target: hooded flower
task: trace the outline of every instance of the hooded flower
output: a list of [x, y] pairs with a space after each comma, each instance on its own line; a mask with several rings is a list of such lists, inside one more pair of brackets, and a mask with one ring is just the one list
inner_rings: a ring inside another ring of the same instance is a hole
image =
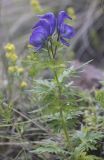
[[35, 47], [37, 51], [43, 48], [44, 46], [45, 41], [47, 40], [49, 36], [50, 36], [54, 33], [56, 25], [56, 21], [55, 17], [53, 13], [49, 12], [50, 13], [47, 13], [43, 15], [37, 16], [41, 19], [33, 26], [33, 31], [30, 37], [30, 44], [34, 46]]
[[70, 19], [71, 21], [71, 17], [69, 16], [68, 15], [65, 11], [60, 11], [57, 18], [57, 30], [59, 35], [59, 39], [64, 45], [68, 46], [71, 44], [67, 41], [70, 39], [75, 35], [75, 32], [73, 27], [69, 25], [64, 23], [65, 18], [66, 19]]
[[[39, 20], [38, 22], [34, 24], [33, 29], [33, 31], [30, 37], [30, 44], [34, 46], [37, 51], [38, 51], [44, 47], [45, 43], [48, 39], [48, 37], [52, 36], [55, 31], [56, 27], [57, 29], [57, 33], [59, 37], [59, 39], [57, 39], [65, 45], [68, 46], [70, 45], [68, 41], [69, 40], [74, 36], [74, 29], [73, 27], [69, 25], [64, 22], [66, 18], [67, 19], [70, 19], [71, 21], [71, 17], [69, 16], [68, 15], [65, 11], [60, 11], [57, 17], [55, 17], [55, 15], [51, 12], [49, 12], [43, 15], [38, 15]], [[57, 28], [56, 25], [56, 21], [57, 23]]]
[[46, 19], [50, 25], [50, 35], [52, 35], [54, 33], [56, 25], [56, 19], [55, 15], [51, 12], [47, 12], [49, 13], [44, 14], [46, 15], [38, 16], [39, 17], [42, 19]]

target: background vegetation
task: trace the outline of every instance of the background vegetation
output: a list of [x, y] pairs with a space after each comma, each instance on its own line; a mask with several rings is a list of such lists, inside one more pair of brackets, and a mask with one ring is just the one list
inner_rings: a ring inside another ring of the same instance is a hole
[[[67, 0], [57, 0], [53, 1], [47, 0], [39, 0], [41, 1], [33, 0], [8, 0], [10, 1], [2, 0], [0, 2], [0, 159], [3, 160], [60, 160], [104, 160], [104, 107], [103, 74], [104, 34], [104, 4], [103, 0], [73, 0], [75, 1]], [[40, 54], [36, 54], [33, 49], [28, 43], [29, 38], [33, 24], [37, 20], [35, 15], [45, 13], [49, 11], [54, 11], [56, 15], [59, 10], [66, 10], [73, 19], [71, 25], [75, 26], [76, 32], [76, 36], [71, 42], [71, 46], [67, 48], [67, 47], [60, 46], [57, 53], [57, 61], [49, 59], [47, 51], [46, 49]], [[57, 72], [58, 82], [54, 73]], [[80, 62], [88, 62], [83, 64]]]

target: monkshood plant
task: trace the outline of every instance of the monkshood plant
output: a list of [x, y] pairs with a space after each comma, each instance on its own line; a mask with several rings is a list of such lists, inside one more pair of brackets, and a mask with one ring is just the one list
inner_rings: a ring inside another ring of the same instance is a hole
[[[41, 48], [45, 48], [48, 50], [48, 54], [51, 62], [53, 62], [53, 65], [56, 65], [56, 61], [55, 58], [57, 54], [57, 48], [58, 48], [57, 44], [54, 48], [54, 41], [57, 35], [57, 43], [62, 43], [67, 46], [68, 46], [71, 44], [67, 41], [70, 39], [75, 35], [75, 32], [73, 27], [65, 23], [65, 19], [70, 19], [71, 21], [71, 17], [64, 11], [60, 11], [57, 17], [51, 12], [47, 13], [43, 15], [37, 16], [39, 17], [39, 21], [33, 26], [33, 31], [31, 36], [30, 37], [30, 44], [34, 46], [36, 51], [38, 52], [43, 49]], [[69, 136], [67, 130], [63, 113], [63, 106], [64, 108], [63, 100], [62, 96], [64, 96], [63, 93], [63, 88], [61, 82], [61, 77], [58, 77], [58, 74], [56, 69], [54, 67], [54, 70], [53, 70], [56, 83], [55, 86], [56, 87], [58, 88], [58, 104], [60, 115], [62, 122], [62, 124], [65, 136], [67, 143], [69, 143]]]
[[[57, 138], [53, 141], [48, 139], [47, 141], [43, 141], [37, 149], [32, 151], [38, 154], [46, 152], [53, 153], [60, 155], [62, 157], [59, 159], [82, 160], [93, 160], [97, 158], [92, 155], [87, 155], [87, 151], [93, 149], [93, 144], [95, 145], [102, 136], [99, 132], [99, 137], [94, 131], [90, 133], [90, 129], [89, 129], [82, 125], [82, 126], [78, 125], [81, 123], [78, 117], [84, 114], [83, 109], [84, 105], [88, 104], [88, 99], [82, 96], [80, 92], [75, 89], [73, 89], [73, 85], [72, 76], [76, 75], [76, 70], [72, 67], [67, 68], [66, 62], [62, 62], [62, 60], [60, 60], [61, 54], [63, 51], [63, 46], [70, 47], [70, 39], [75, 36], [75, 31], [72, 26], [65, 22], [67, 20], [71, 20], [71, 17], [64, 11], [60, 11], [56, 17], [51, 11], [43, 15], [38, 15], [39, 21], [34, 24], [33, 29], [29, 42], [33, 47], [36, 54], [34, 59], [35, 63], [39, 68], [36, 70], [40, 69], [40, 66], [44, 68], [49, 68], [51, 72], [51, 78], [44, 80], [40, 78], [34, 80], [34, 85], [31, 91], [32, 91], [35, 98], [35, 105], [39, 107], [43, 114], [44, 113], [41, 119], [45, 122], [49, 123], [53, 130], [58, 132], [59, 138], [59, 143], [55, 142]], [[77, 123], [77, 128], [81, 128], [81, 131], [76, 132], [75, 129]], [[93, 134], [94, 136], [91, 142], [90, 140]], [[63, 132], [64, 134], [64, 141], [63, 138]], [[79, 136], [82, 135], [82, 137]], [[77, 138], [77, 143], [76, 141]], [[87, 103], [86, 100], [87, 99]]]

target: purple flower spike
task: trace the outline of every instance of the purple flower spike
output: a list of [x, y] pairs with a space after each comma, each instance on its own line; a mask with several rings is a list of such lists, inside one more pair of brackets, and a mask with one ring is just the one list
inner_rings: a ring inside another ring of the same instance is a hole
[[65, 18], [66, 19], [71, 19], [69, 20], [73, 19], [69, 16], [68, 15], [65, 11], [60, 11], [58, 15], [57, 22], [57, 28], [59, 36], [59, 40], [65, 45], [68, 46], [71, 44], [67, 41], [70, 39], [75, 35], [75, 31], [73, 27], [64, 23]]
[[[68, 46], [70, 45], [68, 41], [69, 40], [75, 35], [75, 32], [73, 27], [67, 24], [65, 24], [64, 20], [66, 19], [70, 19], [71, 21], [71, 17], [69, 16], [68, 15], [65, 11], [60, 11], [57, 17], [55, 17], [55, 15], [51, 12], [49, 12], [43, 15], [38, 15], [39, 20], [33, 27], [33, 31], [30, 37], [30, 44], [34, 46], [37, 51], [41, 50], [44, 46], [46, 41], [48, 41], [48, 37], [52, 36], [54, 33], [56, 28], [56, 30], [59, 38], [58, 39], [58, 40], [65, 45]], [[57, 26], [56, 24], [57, 22]]]
[[45, 42], [48, 38], [50, 35], [51, 37], [53, 33], [54, 33], [56, 25], [56, 19], [54, 14], [50, 12], [45, 14], [37, 17], [41, 18], [40, 19], [33, 27], [33, 31], [30, 37], [30, 44], [34, 46], [37, 51], [41, 50], [44, 46]]

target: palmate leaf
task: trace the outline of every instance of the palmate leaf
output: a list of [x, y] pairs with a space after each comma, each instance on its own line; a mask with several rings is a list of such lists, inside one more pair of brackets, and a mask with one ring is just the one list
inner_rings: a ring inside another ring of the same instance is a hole
[[95, 93], [95, 97], [97, 101], [101, 106], [102, 107], [104, 108], [104, 91], [102, 90], [97, 90]]
[[49, 113], [58, 112], [56, 111], [60, 108], [59, 103], [58, 95], [57, 90], [58, 90], [55, 83], [53, 81], [43, 80], [36, 80], [34, 81], [35, 85], [35, 87], [30, 91], [33, 92], [37, 97], [37, 101], [40, 96], [39, 103], [41, 107], [42, 105], [43, 110], [44, 108], [45, 113], [48, 113], [49, 110]]
[[[44, 121], [48, 123], [51, 128], [55, 130], [53, 131], [60, 133], [60, 132], [62, 129], [62, 123], [59, 112], [58, 113], [54, 113], [49, 115], [48, 113], [47, 115], [44, 119]], [[75, 128], [77, 125], [78, 127], [79, 121], [77, 120], [78, 118], [79, 117], [74, 117], [76, 116], [71, 113], [63, 112], [63, 114], [66, 120], [66, 124], [69, 130]]]
[[101, 141], [104, 136], [103, 133], [99, 132], [95, 132], [88, 129], [89, 128], [82, 127], [80, 131], [77, 131], [75, 135], [73, 137], [73, 141], [79, 142], [79, 146], [77, 143], [78, 147], [78, 148], [81, 152], [81, 149], [83, 151], [96, 150], [97, 149], [96, 146], [97, 143], [100, 139]]
[[49, 93], [49, 92], [55, 88], [55, 84], [52, 82], [47, 81], [49, 80], [35, 80], [34, 83], [35, 83], [33, 88], [30, 90], [29, 91], [37, 94], [44, 95], [44, 96]]
[[47, 80], [35, 80], [34, 82], [38, 85], [40, 85], [44, 87], [47, 87], [52, 89], [55, 88], [55, 84], [54, 83]]
[[46, 115], [50, 114], [54, 114], [58, 112], [59, 112], [60, 107], [59, 102], [59, 98], [58, 100], [57, 94], [56, 96], [54, 92], [55, 92], [54, 90], [52, 94], [52, 92], [48, 93], [45, 97], [44, 96], [42, 101], [41, 102], [42, 107], [43, 105], [44, 110], [43, 111]]
[[65, 79], [70, 76], [72, 77], [73, 74], [76, 74], [76, 72], [73, 66], [63, 71], [63, 73], [61, 73], [61, 74], [58, 78], [59, 82], [63, 82], [64, 80]]
[[38, 147], [30, 152], [33, 152], [31, 153], [42, 154], [47, 152], [48, 153], [62, 154], [66, 154], [67, 152], [60, 147], [56, 142], [49, 140], [47, 140], [41, 143], [42, 142], [40, 142]]
[[73, 154], [74, 155], [72, 155], [70, 160], [104, 160], [101, 158], [97, 157], [93, 155], [88, 155], [86, 152], [82, 151], [81, 151], [77, 148], [76, 148]]

